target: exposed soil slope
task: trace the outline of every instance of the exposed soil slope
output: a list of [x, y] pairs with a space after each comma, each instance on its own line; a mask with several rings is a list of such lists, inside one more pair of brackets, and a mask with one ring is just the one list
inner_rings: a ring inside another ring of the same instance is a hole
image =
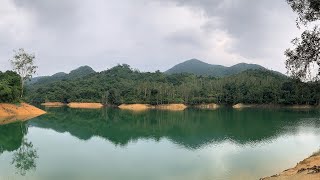
[[182, 111], [186, 109], [187, 107], [186, 105], [182, 104], [168, 104], [166, 105], [159, 105], [155, 106], [156, 109], [165, 110], [178, 111]]
[[0, 103], [0, 125], [5, 124], [7, 124], [16, 121], [24, 121], [41, 115], [46, 113], [46, 112], [40, 109], [28, 104], [24, 103], [18, 104], [14, 104]]
[[286, 170], [280, 174], [265, 178], [262, 178], [262, 180], [320, 180], [320, 155], [319, 153], [306, 159], [298, 163], [296, 167]]
[[69, 102], [68, 107], [73, 108], [88, 109], [99, 109], [103, 107], [104, 106], [100, 103], [70, 103]]
[[183, 104], [172, 104], [158, 105], [152, 106], [154, 105], [144, 104], [123, 104], [118, 107], [121, 109], [126, 110], [139, 111], [143, 111], [151, 109], [167, 110], [176, 111], [181, 111], [187, 108], [188, 107]]
[[202, 104], [194, 106], [195, 108], [202, 109], [207, 109], [214, 110], [219, 108], [220, 106], [220, 105], [212, 103], [210, 104]]
[[60, 107], [65, 106], [65, 104], [60, 102], [48, 102], [40, 104], [47, 107]]
[[119, 108], [125, 110], [140, 111], [144, 111], [150, 109], [154, 109], [154, 106], [147, 104], [123, 104], [119, 106]]

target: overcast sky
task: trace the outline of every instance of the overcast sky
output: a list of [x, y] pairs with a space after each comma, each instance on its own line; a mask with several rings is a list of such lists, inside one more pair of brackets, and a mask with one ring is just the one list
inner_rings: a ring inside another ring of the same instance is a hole
[[82, 65], [88, 65], [98, 71], [104, 70], [121, 63], [125, 63], [143, 71], [166, 70], [176, 64], [192, 58], [196, 58], [212, 64], [219, 64], [229, 66], [240, 62], [253, 63], [259, 64], [271, 69], [285, 72], [283, 51], [290, 46], [290, 40], [300, 34], [295, 25], [296, 16], [284, 0], [133, 0], [12, 0], [0, 0], [0, 70], [6, 70], [11, 68], [8, 60], [12, 57], [14, 49], [22, 48], [36, 55], [36, 62], [39, 67], [37, 75], [50, 75], [57, 72], [67, 72]]

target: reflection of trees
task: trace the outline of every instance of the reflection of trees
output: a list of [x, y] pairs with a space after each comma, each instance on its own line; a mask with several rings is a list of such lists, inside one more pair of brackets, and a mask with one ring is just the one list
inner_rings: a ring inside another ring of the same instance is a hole
[[115, 109], [88, 110], [66, 109], [50, 109], [50, 113], [44, 116], [39, 117], [28, 122], [33, 126], [53, 129], [58, 132], [68, 132], [80, 139], [87, 140], [94, 136], [98, 136], [107, 139], [117, 145], [126, 145], [130, 142], [141, 138], [158, 140], [164, 137], [178, 144], [191, 149], [199, 148], [210, 143], [217, 143], [228, 139], [241, 144], [254, 143], [269, 140], [281, 134], [293, 132], [298, 125], [302, 118], [319, 116], [311, 112], [297, 112], [281, 110], [274, 111], [272, 110], [250, 110], [236, 111], [231, 109], [223, 108], [215, 111], [191, 110], [181, 112], [159, 111], [149, 111], [136, 113], [128, 111], [123, 111]]
[[23, 138], [22, 143], [19, 149], [13, 154], [13, 158], [11, 163], [14, 164], [18, 174], [22, 175], [22, 176], [26, 175], [27, 172], [31, 170], [35, 170], [36, 168], [36, 161], [35, 161], [38, 157], [38, 155], [36, 149], [34, 148], [32, 143], [30, 142], [25, 138]]
[[11, 152], [12, 152], [16, 150], [21, 146], [24, 135], [26, 130], [26, 126], [25, 123], [12, 123], [14, 124], [1, 125], [0, 128], [0, 154], [6, 151]]
[[17, 173], [24, 176], [28, 171], [37, 169], [36, 168], [36, 160], [38, 157], [36, 149], [33, 146], [32, 142], [29, 142], [25, 137], [26, 133], [27, 135], [28, 128], [27, 124], [24, 122], [20, 122], [16, 123], [3, 125], [0, 126], [0, 154], [6, 151], [9, 152], [14, 152], [13, 154], [13, 158], [11, 163], [16, 167], [17, 171]]

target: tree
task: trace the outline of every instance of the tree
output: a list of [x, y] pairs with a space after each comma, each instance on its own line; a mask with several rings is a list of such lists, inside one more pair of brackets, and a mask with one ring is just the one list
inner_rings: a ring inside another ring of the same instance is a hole
[[[287, 55], [286, 66], [289, 74], [297, 78], [306, 80], [307, 78], [311, 77], [311, 73], [314, 69], [314, 65], [318, 65], [318, 71], [316, 77], [317, 79], [320, 75], [320, 46], [319, 48], [320, 42], [320, 30], [317, 25], [311, 30], [306, 30], [302, 33], [301, 38], [296, 38], [292, 40], [292, 44], [294, 45], [294, 49], [287, 49], [285, 52], [286, 57]], [[320, 0], [287, 0], [288, 4], [290, 5], [294, 12], [298, 13], [297, 23], [297, 27], [300, 28], [301, 23], [306, 27], [308, 23], [320, 20]]]
[[297, 78], [304, 79], [311, 77], [312, 71], [314, 68], [315, 62], [319, 67], [317, 76], [319, 76], [320, 74], [320, 30], [317, 26], [312, 30], [311, 31], [307, 30], [301, 34], [301, 38], [295, 38], [292, 42], [295, 47], [294, 49], [288, 49], [284, 52], [287, 57], [286, 64], [286, 67], [290, 75]]
[[20, 85], [20, 77], [17, 73], [10, 71], [4, 72], [3, 74], [0, 70], [0, 104], [1, 102], [12, 103], [19, 102], [20, 100], [20, 90], [21, 92]]
[[299, 17], [297, 19], [297, 25], [300, 29], [300, 24], [306, 25], [310, 22], [312, 22], [320, 19], [320, 1], [318, 0], [287, 0], [288, 3], [291, 7], [293, 11], [297, 13]]
[[13, 158], [11, 163], [15, 165], [18, 174], [25, 176], [28, 171], [37, 169], [36, 168], [36, 159], [40, 158], [39, 157], [36, 150], [31, 142], [28, 142], [26, 138], [23, 138], [22, 144], [21, 145], [19, 149], [13, 154]]
[[35, 74], [38, 67], [34, 65], [34, 63], [35, 55], [26, 53], [22, 48], [17, 51], [14, 51], [15, 53], [13, 57], [10, 61], [12, 65], [14, 71], [15, 71], [20, 75], [21, 79], [21, 92], [20, 97], [24, 96], [23, 95], [24, 83], [26, 80], [30, 80], [32, 78], [33, 74]]

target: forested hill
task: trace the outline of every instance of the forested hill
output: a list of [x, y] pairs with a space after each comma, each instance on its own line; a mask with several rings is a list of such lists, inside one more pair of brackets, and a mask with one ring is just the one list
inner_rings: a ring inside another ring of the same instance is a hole
[[206, 63], [196, 59], [192, 59], [176, 65], [170, 69], [165, 72], [165, 73], [169, 74], [186, 73], [190, 73], [198, 75], [203, 75], [217, 77], [222, 77], [237, 74], [244, 71], [251, 69], [251, 70], [258, 69], [266, 70], [266, 68], [256, 64], [251, 64], [241, 63], [228, 67], [220, 65], [214, 65]]
[[69, 74], [62, 72], [57, 73], [51, 76], [44, 76], [32, 78], [31, 81], [27, 82], [27, 84], [33, 84], [37, 83], [41, 84], [46, 83], [50, 83], [54, 81], [70, 79], [79, 78], [95, 73], [95, 72], [91, 67], [87, 66], [82, 66], [76, 69], [71, 71]]
[[318, 104], [320, 99], [320, 88], [319, 83], [305, 83], [290, 79], [286, 76], [263, 69], [247, 70], [235, 75], [219, 78], [207, 76], [199, 76], [192, 74], [166, 74], [158, 71], [153, 73], [149, 72], [140, 72], [136, 70], [132, 70], [129, 65], [119, 65], [108, 70], [97, 73], [92, 73], [81, 78], [66, 79], [43, 83], [36, 83], [27, 87], [27, 98], [32, 102], [56, 101], [67, 102], [100, 102], [110, 104], [133, 103], [161, 104], [174, 103], [194, 104], [205, 103], [234, 104], [238, 103], [277, 104]]

